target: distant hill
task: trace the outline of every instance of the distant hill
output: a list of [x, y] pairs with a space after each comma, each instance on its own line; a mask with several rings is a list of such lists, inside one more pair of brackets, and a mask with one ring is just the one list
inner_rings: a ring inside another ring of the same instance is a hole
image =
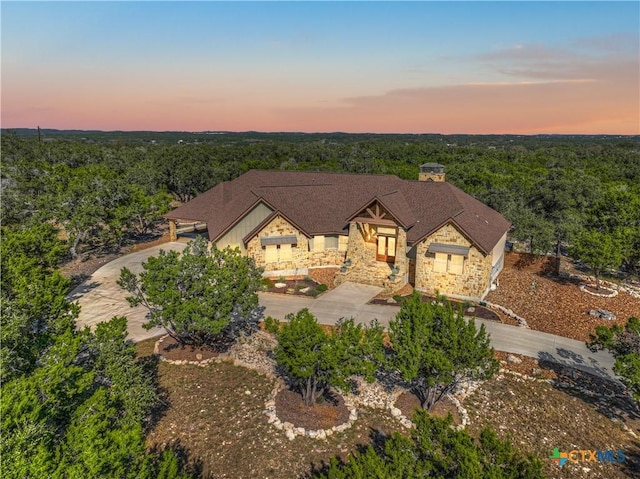
[[[347, 133], [341, 132], [319, 133], [286, 132], [268, 133], [251, 131], [247, 132], [208, 131], [198, 132], [163, 131], [111, 131], [89, 130], [62, 130], [45, 128], [40, 130], [40, 136], [43, 141], [68, 140], [92, 142], [136, 143], [233, 143], [269, 141], [302, 142], [325, 141], [344, 143], [363, 141], [390, 140], [412, 142], [439, 141], [453, 145], [492, 145], [496, 146], [509, 143], [528, 144], [559, 140], [595, 141], [610, 140], [640, 140], [640, 135], [633, 136], [615, 135], [466, 135], [462, 134], [452, 135], [444, 135], [431, 133], [423, 134], [401, 134]], [[38, 129], [30, 128], [1, 129], [1, 134], [11, 133], [21, 137], [38, 137]]]

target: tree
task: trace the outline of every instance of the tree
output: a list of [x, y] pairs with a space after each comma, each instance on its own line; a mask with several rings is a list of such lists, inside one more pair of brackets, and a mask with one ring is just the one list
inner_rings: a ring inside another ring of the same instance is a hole
[[157, 478], [162, 470], [168, 467], [177, 474], [173, 477], [185, 477], [176, 467], [176, 459], [171, 450], [160, 456], [147, 454], [142, 422], [157, 399], [155, 387], [145, 375], [141, 365], [134, 359], [134, 345], [126, 343], [126, 319], [116, 318], [110, 322], [99, 324], [97, 334], [93, 334], [87, 329], [78, 332], [71, 328], [56, 337], [53, 343], [30, 373], [12, 379], [3, 386], [0, 402], [0, 422], [3, 434], [0, 440], [3, 473], [8, 477], [49, 477], [61, 479], [71, 477], [135, 478]]
[[546, 254], [552, 247], [554, 239], [553, 225], [539, 213], [524, 205], [517, 203], [510, 208], [507, 215], [514, 225], [513, 237], [529, 244], [529, 252], [532, 254]]
[[572, 250], [573, 255], [587, 263], [593, 269], [596, 282], [596, 289], [600, 288], [599, 278], [602, 271], [608, 268], [617, 268], [621, 265], [623, 258], [623, 252], [621, 242], [614, 234], [595, 230], [585, 230], [575, 238]]
[[451, 427], [452, 421], [451, 416], [444, 418], [431, 417], [424, 411], [418, 411], [414, 417], [416, 427], [408, 437], [395, 433], [382, 444], [377, 447], [369, 445], [361, 452], [351, 455], [344, 464], [333, 458], [326, 470], [316, 477], [327, 479], [345, 479], [443, 477], [454, 479], [472, 478], [511, 479], [535, 479], [542, 478], [542, 461], [530, 455], [526, 456], [520, 453], [507, 441], [500, 440], [492, 429], [486, 428], [482, 430], [478, 439], [474, 441], [466, 430], [458, 430]]
[[640, 273], [640, 186], [636, 184], [632, 187], [622, 184], [615, 184], [609, 186], [597, 201], [592, 204], [588, 212], [589, 228], [614, 235], [619, 240], [622, 254], [622, 267], [629, 272]]
[[493, 376], [499, 367], [494, 357], [494, 351], [491, 347], [483, 324], [478, 331], [473, 320], [466, 321], [461, 310], [455, 311], [445, 298], [439, 296], [434, 303], [423, 302], [419, 294], [415, 293], [410, 297], [403, 300], [400, 311], [390, 323], [390, 341], [394, 350], [389, 365], [401, 373], [404, 380], [409, 381], [423, 408], [430, 409], [447, 394], [453, 391], [462, 381], [487, 379]]
[[2, 328], [0, 328], [0, 381], [5, 382], [17, 375], [23, 374], [31, 370], [40, 356], [52, 343], [57, 335], [74, 326], [78, 310], [77, 306], [68, 302], [66, 298], [70, 282], [54, 270], [66, 248], [56, 237], [56, 231], [48, 223], [35, 226], [16, 229], [2, 228], [2, 239], [0, 243], [0, 276], [2, 308]]
[[127, 298], [132, 307], [142, 305], [148, 309], [148, 322], [144, 325], [148, 329], [157, 326], [163, 326], [170, 335], [180, 343], [195, 345], [211, 344], [222, 337], [233, 338], [243, 331], [256, 327], [258, 318], [255, 312], [258, 302], [257, 291], [260, 287], [262, 269], [256, 267], [253, 259], [242, 255], [237, 249], [218, 249], [215, 245], [208, 249], [206, 240], [200, 237], [188, 244], [182, 253], [161, 250], [157, 257], [151, 257], [143, 265], [143, 270], [138, 276], [126, 268], [122, 269], [118, 284], [132, 295]]
[[155, 222], [161, 219], [162, 215], [168, 212], [171, 199], [170, 195], [162, 191], [152, 194], [146, 193], [143, 188], [137, 185], [130, 185], [128, 201], [119, 208], [115, 215], [118, 222], [138, 235], [143, 235], [149, 232], [151, 225]]
[[278, 340], [278, 344], [273, 353], [278, 365], [284, 369], [307, 406], [312, 406], [329, 387], [336, 387], [345, 391], [352, 388], [348, 378], [353, 375], [363, 375], [367, 380], [372, 381], [376, 366], [383, 360], [382, 337], [382, 327], [373, 321], [369, 326], [355, 325], [353, 319], [340, 320], [332, 333], [328, 333], [317, 323], [317, 319], [305, 308], [294, 315], [289, 313], [285, 319], [287, 323], [281, 324], [272, 318], [266, 318], [267, 329], [274, 334]]
[[640, 401], [640, 319], [637, 317], [630, 317], [624, 327], [618, 325], [614, 325], [610, 327], [604, 326], [597, 326], [595, 330], [595, 335], [590, 333], [590, 341], [586, 344], [593, 352], [605, 349], [609, 350], [615, 357], [614, 372], [621, 377], [622, 382], [628, 387], [636, 401]]

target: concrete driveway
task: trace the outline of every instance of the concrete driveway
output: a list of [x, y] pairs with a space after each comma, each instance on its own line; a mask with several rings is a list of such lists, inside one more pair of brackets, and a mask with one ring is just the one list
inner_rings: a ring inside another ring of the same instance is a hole
[[110, 320], [113, 316], [127, 316], [128, 324], [129, 338], [136, 342], [164, 334], [164, 328], [154, 328], [146, 331], [143, 327], [147, 310], [140, 305], [132, 309], [125, 298], [129, 294], [116, 284], [122, 268], [126, 267], [136, 274], [142, 271], [142, 262], [146, 261], [150, 256], [157, 256], [161, 249], [168, 251], [172, 250], [182, 251], [187, 244], [179, 242], [170, 242], [121, 257], [101, 267], [86, 281], [70, 293], [70, 299], [78, 302], [81, 308], [77, 322], [80, 327], [87, 326], [93, 328], [97, 323]]
[[[614, 362], [612, 355], [604, 351], [593, 353], [586, 347], [584, 342], [533, 330], [504, 324], [493, 321], [476, 320], [476, 326], [484, 325], [490, 336], [492, 346], [497, 350], [541, 359], [572, 367], [593, 374], [608, 378], [615, 378], [612, 369]], [[259, 293], [260, 303], [265, 309], [263, 315], [282, 320], [285, 315], [306, 307], [313, 313], [321, 324], [333, 324], [340, 318], [353, 318], [356, 323], [367, 323], [375, 318], [386, 328], [399, 310], [399, 306], [363, 304], [365, 289], [361, 290], [360, 302], [349, 302], [347, 292], [355, 287], [359, 289], [362, 285], [344, 283], [337, 288], [316, 299], [298, 297], [273, 293]], [[371, 294], [364, 302], [374, 297], [377, 293], [370, 289]]]
[[[187, 244], [179, 242], [168, 243], [124, 256], [105, 265], [95, 272], [90, 279], [71, 292], [71, 298], [78, 301], [81, 307], [78, 324], [92, 327], [99, 322], [108, 320], [115, 316], [126, 315], [128, 319], [129, 338], [136, 342], [163, 334], [165, 329], [157, 328], [147, 331], [142, 326], [147, 311], [142, 307], [131, 308], [125, 298], [127, 294], [116, 283], [122, 267], [127, 267], [134, 272], [142, 271], [141, 263], [151, 256], [157, 255], [160, 249], [182, 251]], [[358, 323], [366, 323], [375, 318], [386, 328], [399, 310], [397, 306], [375, 305], [366, 303], [379, 292], [380, 288], [347, 282], [315, 299], [290, 295], [267, 293], [259, 293], [259, 299], [264, 315], [283, 320], [286, 314], [295, 312], [307, 307], [316, 317], [320, 323], [332, 325], [340, 318], [353, 318]], [[478, 321], [477, 324], [484, 323], [494, 348], [498, 350], [552, 361], [605, 377], [613, 377], [612, 369], [614, 362], [612, 355], [606, 352], [591, 353], [583, 342], [541, 332], [489, 321]]]

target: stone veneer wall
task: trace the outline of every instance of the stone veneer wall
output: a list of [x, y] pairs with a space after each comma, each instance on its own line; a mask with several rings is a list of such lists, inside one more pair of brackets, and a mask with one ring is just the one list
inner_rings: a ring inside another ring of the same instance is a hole
[[394, 266], [398, 269], [398, 277], [404, 278], [408, 271], [407, 245], [407, 239], [406, 232], [403, 228], [399, 227], [396, 245], [396, 251], [395, 262]]
[[[260, 231], [257, 236], [251, 239], [247, 245], [247, 255], [253, 257], [257, 266], [263, 267], [265, 271], [293, 270], [303, 268], [332, 265], [341, 265], [345, 258], [345, 252], [340, 252], [336, 249], [331, 249], [320, 252], [309, 252], [309, 239], [281, 216], [277, 216]], [[265, 251], [262, 247], [260, 241], [260, 237], [271, 236], [282, 236], [285, 235], [295, 235], [297, 238], [297, 245], [292, 248], [292, 261], [265, 264]]]
[[[491, 253], [485, 256], [462, 235], [454, 226], [447, 224], [422, 242], [417, 246], [415, 288], [422, 291], [433, 294], [436, 290], [445, 295], [459, 298], [480, 300], [488, 290], [492, 265]], [[463, 274], [445, 273], [437, 273], [433, 271], [434, 258], [426, 256], [429, 246], [432, 242], [470, 247], [469, 254], [464, 263]]]
[[396, 256], [395, 265], [399, 270], [396, 281], [392, 282], [388, 279], [393, 270], [387, 262], [376, 261], [376, 243], [367, 243], [356, 222], [351, 222], [349, 229], [349, 238], [347, 256], [352, 262], [346, 273], [337, 275], [335, 285], [347, 281], [383, 287], [390, 290], [397, 289], [403, 284], [408, 265], [406, 254], [406, 232], [400, 227], [396, 243]]

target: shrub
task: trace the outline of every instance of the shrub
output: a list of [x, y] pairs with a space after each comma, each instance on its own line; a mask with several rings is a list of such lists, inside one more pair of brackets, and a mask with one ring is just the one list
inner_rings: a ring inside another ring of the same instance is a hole
[[316, 288], [317, 291], [319, 292], [323, 292], [328, 290], [328, 286], [325, 284], [319, 284]]
[[274, 286], [274, 282], [270, 278], [264, 277], [262, 278], [261, 278], [260, 282], [262, 289], [266, 290], [273, 287]]

